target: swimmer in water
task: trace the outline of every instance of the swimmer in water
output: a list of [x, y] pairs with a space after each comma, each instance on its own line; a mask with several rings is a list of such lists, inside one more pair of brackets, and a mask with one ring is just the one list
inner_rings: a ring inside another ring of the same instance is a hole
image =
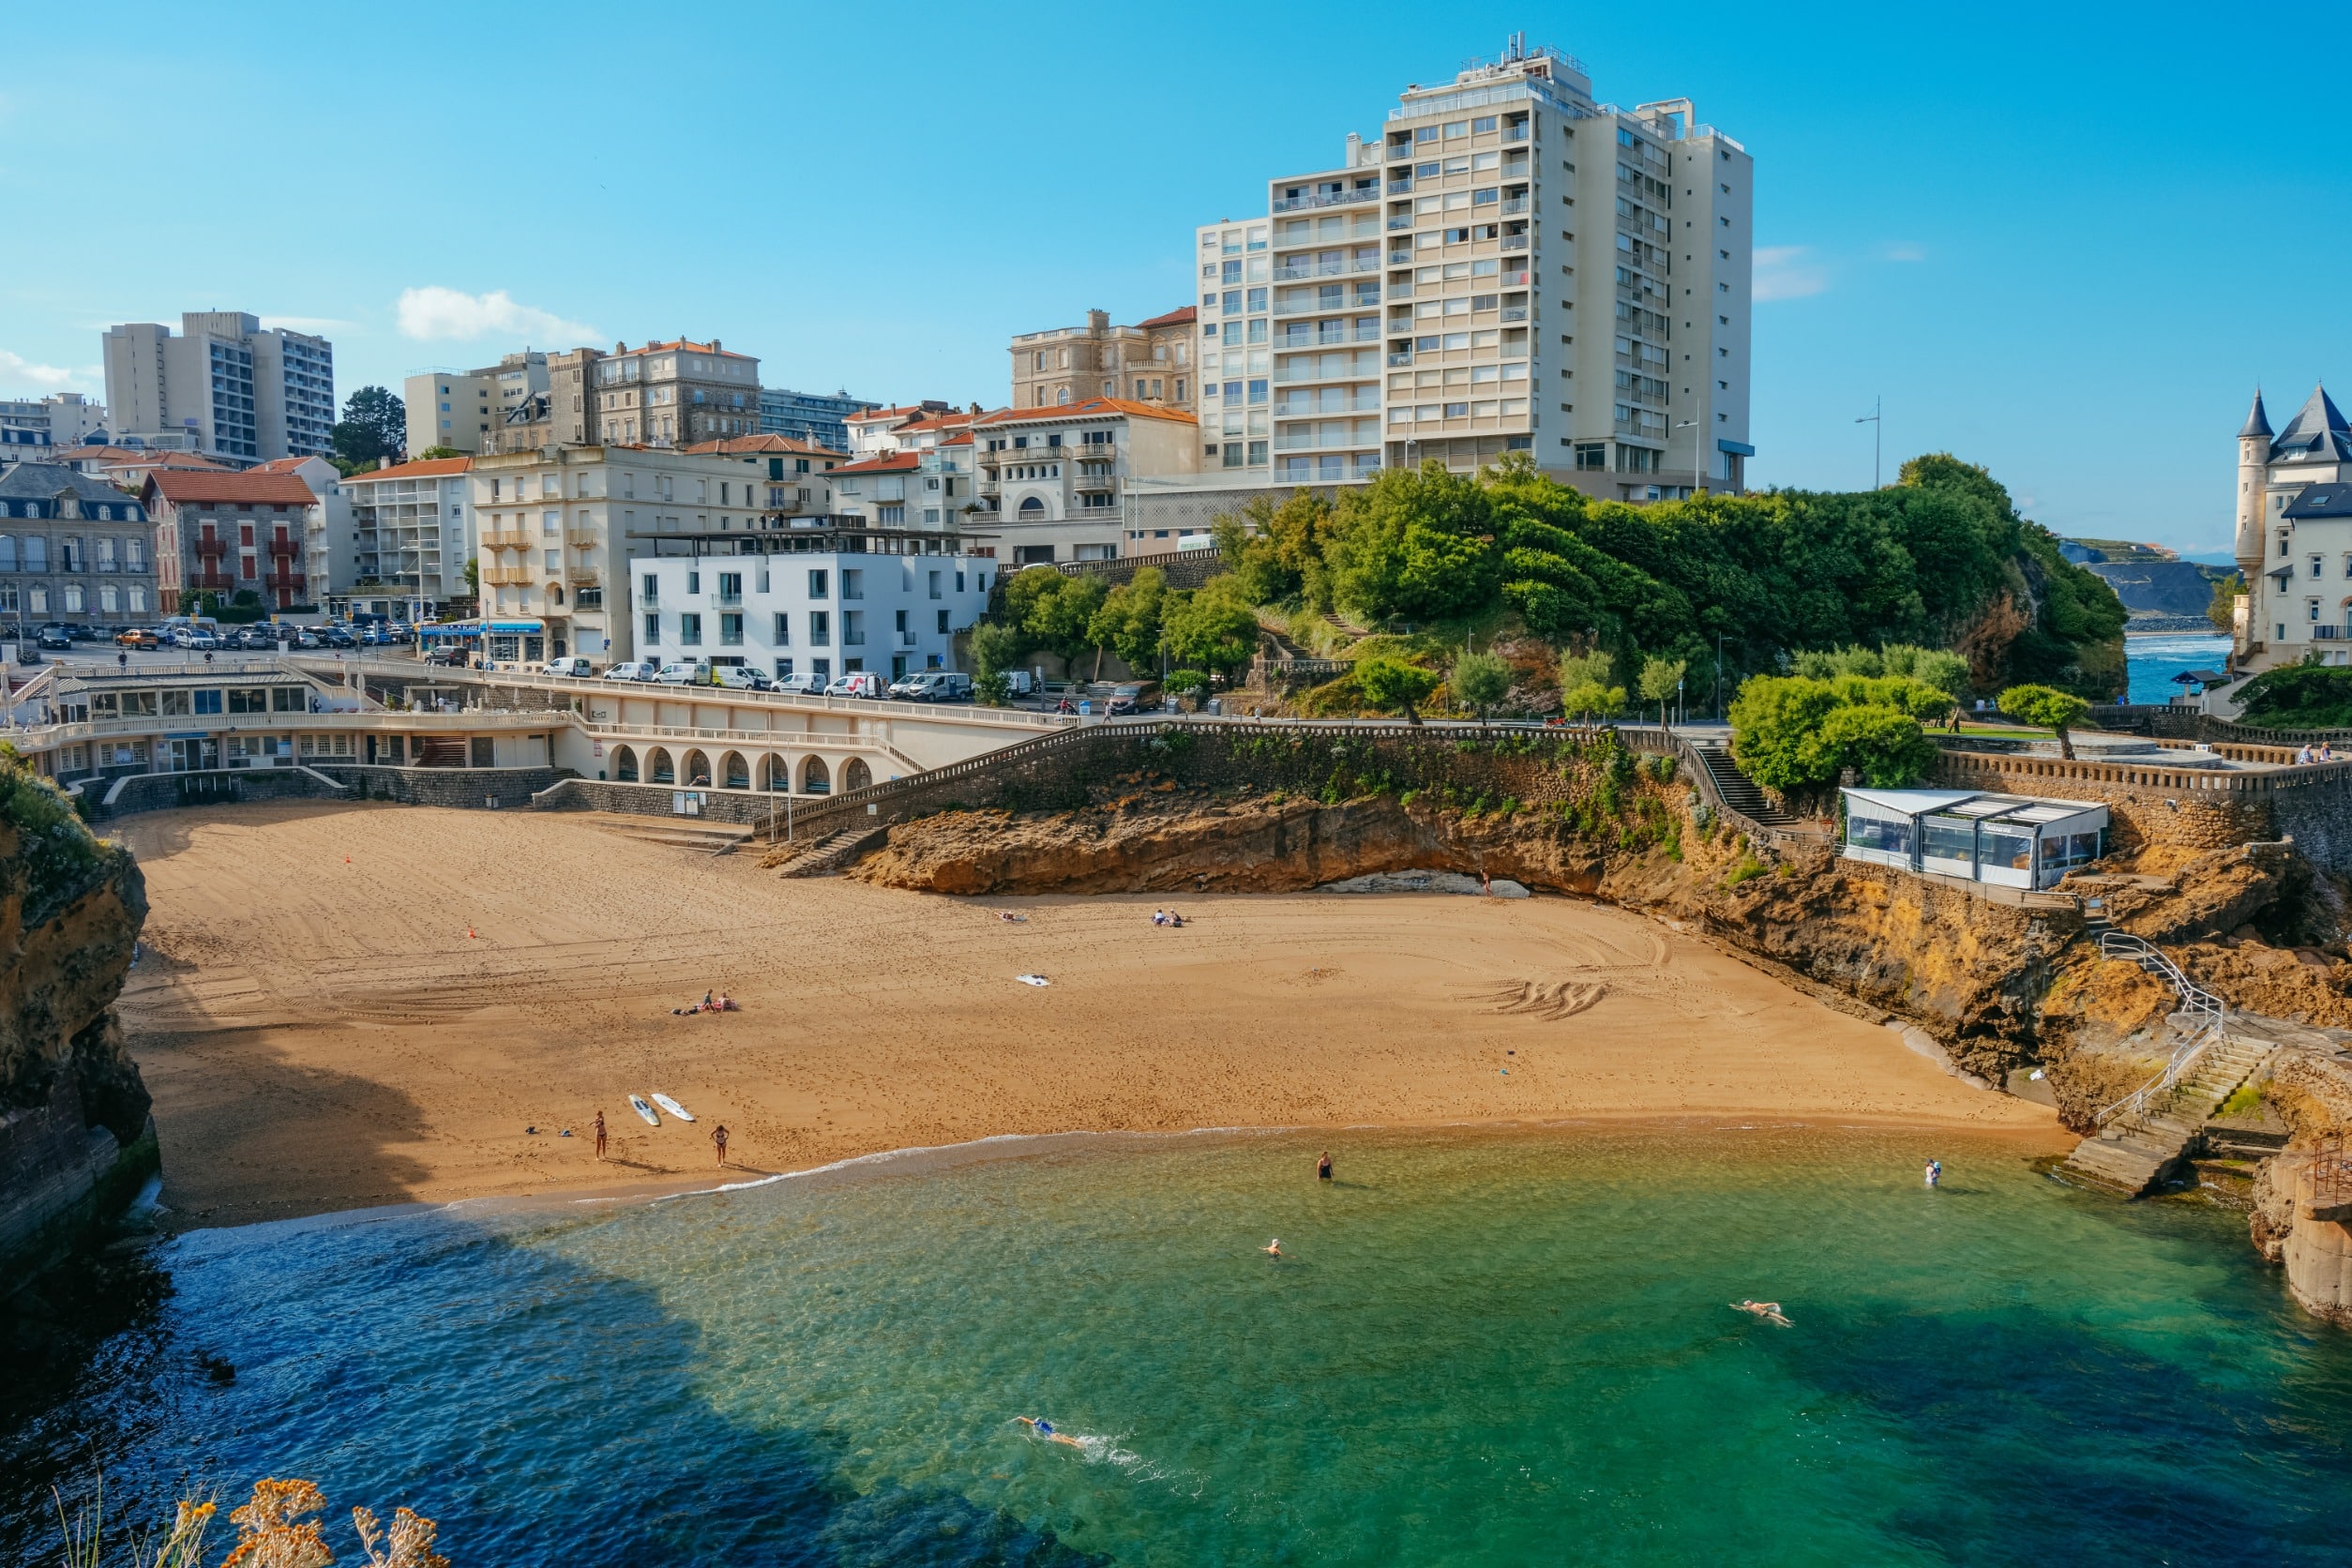
[[1735, 1309], [1744, 1311], [1763, 1320], [1774, 1323], [1780, 1326], [1792, 1326], [1790, 1319], [1785, 1316], [1779, 1303], [1766, 1303], [1744, 1299], [1733, 1304]]
[[1274, 1238], [1261, 1250], [1270, 1257], [1279, 1259], [1284, 1256], [1280, 1247], [1278, 1238]]
[[1036, 1435], [1048, 1440], [1080, 1450], [1083, 1446], [1078, 1440], [1058, 1432], [1048, 1419], [1022, 1416], [1014, 1418], [1032, 1428]]

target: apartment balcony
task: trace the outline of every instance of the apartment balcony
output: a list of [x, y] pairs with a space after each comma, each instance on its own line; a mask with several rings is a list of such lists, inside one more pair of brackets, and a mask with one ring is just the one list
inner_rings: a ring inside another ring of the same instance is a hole
[[1386, 228], [1391, 231], [1410, 230], [1414, 225], [1414, 219], [1410, 214], [1393, 216], [1387, 219]]
[[1500, 320], [1503, 322], [1526, 322], [1530, 314], [1529, 308], [1525, 306], [1505, 306], [1500, 310]]
[[287, 557], [301, 553], [304, 548], [304, 541], [298, 539], [282, 537], [273, 537], [266, 544], [267, 552], [274, 557]]
[[975, 493], [982, 497], [993, 498], [1001, 494], [1002, 486], [999, 478], [994, 474], [983, 473], [975, 481]]
[[1414, 188], [1412, 177], [1407, 177], [1389, 180], [1386, 191], [1392, 196], [1410, 194]]
[[1336, 300], [1319, 299], [1311, 302], [1275, 303], [1273, 313], [1277, 317], [1283, 317], [1376, 308], [1379, 303], [1377, 297], [1357, 297], [1351, 300], [1344, 296]]
[[1389, 353], [1386, 362], [1391, 368], [1408, 367], [1413, 364], [1414, 356], [1411, 352]]
[[1531, 204], [1530, 198], [1523, 196], [1504, 199], [1500, 204], [1501, 213], [1506, 216], [1530, 213]]
[[1529, 249], [1530, 242], [1530, 236], [1523, 234], [1504, 235], [1500, 241], [1500, 249], [1505, 252]]
[[200, 537], [194, 541], [195, 553], [201, 558], [220, 557], [225, 555], [228, 546], [226, 539], [208, 537]]
[[525, 532], [503, 531], [499, 532], [484, 532], [481, 535], [481, 543], [486, 548], [493, 550], [518, 550], [530, 548], [534, 542], [533, 535]]
[[1380, 192], [1375, 186], [1362, 188], [1328, 193], [1319, 192], [1293, 197], [1274, 199], [1270, 204], [1272, 211], [1276, 213], [1305, 209], [1353, 204], [1379, 200]]
[[491, 585], [513, 586], [527, 585], [535, 580], [535, 573], [527, 567], [487, 566], [480, 569], [479, 577], [482, 583]]
[[1114, 474], [1108, 470], [1097, 473], [1081, 472], [1074, 481], [1074, 488], [1080, 492], [1108, 492], [1115, 490], [1117, 481]]
[[578, 586], [601, 584], [602, 578], [600, 568], [591, 565], [579, 565], [566, 568], [565, 574], [568, 581]]
[[573, 548], [596, 548], [601, 546], [605, 541], [601, 532], [594, 529], [566, 528], [564, 535], [565, 544]]
[[263, 580], [264, 586], [271, 591], [289, 591], [299, 593], [303, 591], [307, 583], [307, 576], [300, 571], [283, 570], [273, 570], [264, 574]]
[[188, 586], [193, 589], [215, 590], [230, 590], [238, 586], [237, 581], [233, 576], [224, 572], [207, 570], [194, 573], [188, 578]]
[[1528, 269], [1522, 268], [1515, 271], [1507, 269], [1500, 274], [1499, 280], [1499, 286], [1515, 287], [1528, 287], [1530, 281], [1530, 273]]
[[1505, 143], [1527, 142], [1530, 138], [1530, 127], [1524, 123], [1504, 128], [1502, 139]]

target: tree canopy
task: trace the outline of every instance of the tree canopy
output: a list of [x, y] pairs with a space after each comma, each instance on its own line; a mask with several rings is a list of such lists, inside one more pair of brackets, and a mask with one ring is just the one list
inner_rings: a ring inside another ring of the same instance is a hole
[[1924, 732], [1920, 720], [1940, 716], [1952, 706], [1950, 695], [1909, 679], [1848, 675], [1829, 679], [1758, 676], [1744, 682], [1728, 713], [1734, 730], [1732, 754], [1742, 773], [1760, 786], [1784, 793], [1817, 789], [1836, 782], [1845, 769], [1853, 768], [1865, 783], [1881, 788], [1911, 785], [1932, 767], [1937, 748]]
[[342, 419], [329, 430], [332, 461], [347, 475], [372, 466], [380, 460], [397, 458], [405, 448], [406, 420], [403, 400], [383, 386], [369, 385], [358, 388], [347, 398]]
[[2089, 704], [2075, 695], [2041, 685], [2027, 684], [2010, 687], [2000, 692], [1998, 704], [2001, 712], [2025, 723], [2053, 729], [2059, 743], [2062, 756], [2070, 761], [2074, 757], [2069, 729], [2087, 715]]

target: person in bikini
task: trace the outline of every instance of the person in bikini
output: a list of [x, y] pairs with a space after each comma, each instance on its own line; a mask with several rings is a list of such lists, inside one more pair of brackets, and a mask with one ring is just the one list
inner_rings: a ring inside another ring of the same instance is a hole
[[1078, 1440], [1058, 1432], [1048, 1419], [1016, 1416], [1017, 1421], [1031, 1427], [1035, 1434], [1048, 1440], [1069, 1446], [1075, 1449], [1082, 1449], [1082, 1445]]
[[1790, 1319], [1784, 1315], [1780, 1304], [1744, 1299], [1733, 1304], [1735, 1309], [1746, 1312], [1763, 1320], [1774, 1323], [1780, 1326], [1792, 1326]]

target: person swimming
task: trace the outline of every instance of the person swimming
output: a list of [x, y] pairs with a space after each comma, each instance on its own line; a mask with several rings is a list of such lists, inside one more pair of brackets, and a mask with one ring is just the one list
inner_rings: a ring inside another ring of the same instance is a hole
[[1783, 1313], [1780, 1304], [1744, 1299], [1739, 1303], [1731, 1304], [1735, 1309], [1746, 1312], [1763, 1320], [1774, 1323], [1780, 1326], [1793, 1326], [1790, 1320]]
[[1278, 1238], [1274, 1238], [1261, 1251], [1271, 1257], [1277, 1259], [1285, 1257], [1280, 1247]]
[[1024, 1416], [1016, 1416], [1015, 1420], [1031, 1427], [1036, 1435], [1048, 1440], [1081, 1450], [1083, 1445], [1076, 1439], [1059, 1432], [1048, 1419]]

